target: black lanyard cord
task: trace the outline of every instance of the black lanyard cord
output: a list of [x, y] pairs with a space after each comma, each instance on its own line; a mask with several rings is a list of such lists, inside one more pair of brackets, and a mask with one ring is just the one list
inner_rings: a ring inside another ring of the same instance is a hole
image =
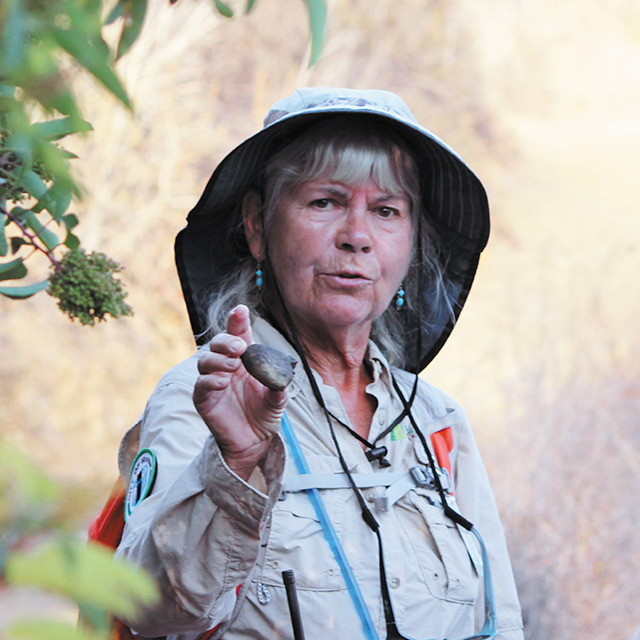
[[[379, 524], [367, 505], [361, 492], [356, 485], [342, 453], [333, 425], [332, 418], [344, 427], [373, 453], [377, 442], [387, 436], [404, 418], [408, 417], [427, 455], [430, 466], [433, 472], [435, 484], [441, 499], [445, 514], [453, 521], [470, 530], [474, 526], [448, 505], [433, 457], [423, 434], [417, 425], [411, 410], [417, 391], [422, 345], [421, 304], [418, 300], [418, 329], [415, 379], [409, 401], [405, 398], [392, 373], [391, 376], [392, 384], [403, 406], [403, 412], [371, 443], [330, 413], [326, 406], [320, 390], [314, 376], [277, 282], [274, 276], [274, 285], [288, 330], [285, 335], [300, 357], [306, 375], [308, 379], [314, 396], [324, 413], [341, 467], [358, 502], [363, 520], [376, 535], [378, 543], [381, 593], [387, 630], [387, 640], [404, 640], [397, 627], [390, 596], [385, 565], [382, 538]], [[389, 466], [381, 463], [387, 448], [381, 447], [385, 452], [376, 456], [381, 466]], [[422, 272], [418, 269], [418, 288], [419, 292]], [[418, 231], [418, 251], [420, 252], [421, 239]]]
[[412, 426], [417, 434], [426, 453], [434, 477], [434, 481], [446, 516], [469, 531], [473, 528], [473, 524], [467, 520], [460, 514], [450, 507], [447, 501], [433, 457], [424, 435], [418, 426], [411, 412], [407, 402], [396, 380], [392, 377], [393, 385], [404, 406], [408, 409], [408, 416]]
[[276, 280], [275, 285], [282, 306], [284, 318], [289, 330], [289, 333], [294, 346], [299, 355], [305, 372], [309, 381], [314, 397], [322, 409], [326, 419], [333, 442], [336, 449], [341, 466], [348, 479], [349, 483], [357, 498], [360, 506], [363, 518], [372, 531], [378, 532], [379, 526], [373, 515], [367, 506], [361, 493], [358, 489], [349, 470], [339, 445], [331, 419], [331, 415], [326, 407], [321, 393], [309, 364], [305, 353], [298, 336], [295, 326], [282, 297], [279, 287]]
[[[386, 459], [388, 452], [387, 446], [377, 446], [377, 443], [389, 434], [408, 414], [408, 409], [405, 407], [389, 426], [385, 429], [371, 442], [369, 441], [354, 430], [347, 424], [338, 418], [326, 408], [325, 410], [334, 420], [345, 428], [351, 435], [368, 448], [366, 455], [367, 459], [371, 462], [377, 460], [381, 468], [392, 466]], [[416, 394], [418, 378], [416, 378], [408, 404], [409, 409], [412, 405]]]
[[[359, 504], [362, 517], [369, 528], [375, 533], [378, 543], [381, 592], [388, 636], [389, 639], [399, 637], [390, 597], [384, 561], [382, 538], [379, 524], [368, 507], [361, 492], [357, 487], [345, 460], [334, 429], [330, 413], [326, 407], [321, 393], [301, 345], [294, 325], [285, 305], [283, 304], [284, 315], [294, 346], [300, 357], [306, 374], [312, 388], [314, 396], [322, 409], [325, 416], [334, 445], [343, 471], [346, 476]], [[409, 410], [403, 398], [403, 404], [405, 404], [405, 411]]]
[[382, 538], [379, 525], [373, 514], [367, 506], [361, 493], [355, 484], [343, 456], [332, 424], [330, 418], [329, 412], [323, 407], [329, 424], [331, 435], [339, 457], [341, 465], [345, 474], [348, 478], [360, 506], [363, 519], [366, 523], [376, 535], [378, 543], [379, 555], [379, 564], [381, 593], [387, 629], [388, 640], [401, 637], [397, 628], [389, 591], [385, 565]]
[[376, 448], [377, 443], [389, 434], [408, 414], [415, 398], [418, 380], [416, 377], [410, 398], [407, 404], [400, 413], [387, 428], [386, 428], [371, 442], [368, 441], [346, 424], [337, 418], [333, 413], [329, 412], [330, 415], [339, 423], [343, 426], [358, 440], [363, 444], [371, 449]]
[[[388, 640], [394, 640], [402, 637], [397, 628], [390, 597], [384, 561], [383, 545], [379, 524], [371, 511], [368, 507], [361, 492], [357, 487], [342, 453], [331, 419], [332, 415], [328, 410], [309, 364], [292, 319], [286, 306], [277, 282], [274, 277], [275, 288], [281, 304], [290, 339], [301, 360], [306, 375], [309, 381], [314, 396], [324, 413], [335, 448], [343, 471], [346, 476], [359, 504], [362, 517], [366, 524], [376, 535], [378, 543], [381, 592], [387, 629]], [[386, 429], [376, 441], [392, 430], [407, 414], [415, 425], [411, 413], [411, 406], [416, 394], [418, 381], [417, 376], [409, 402], [407, 402], [403, 395], [399, 394], [405, 411]], [[395, 387], [395, 379], [391, 375], [393, 383]]]

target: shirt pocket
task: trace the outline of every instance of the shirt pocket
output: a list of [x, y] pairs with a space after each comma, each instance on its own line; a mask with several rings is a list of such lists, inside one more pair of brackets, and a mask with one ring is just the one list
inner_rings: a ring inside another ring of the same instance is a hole
[[413, 536], [424, 536], [425, 540], [414, 540], [414, 548], [426, 583], [434, 596], [448, 601], [462, 603], [472, 603], [476, 601], [479, 591], [479, 577], [470, 557], [464, 541], [456, 525], [444, 515], [443, 509], [438, 505], [439, 497], [436, 493], [427, 489], [418, 488], [408, 493], [409, 501], [429, 531], [413, 532]]
[[[295, 569], [296, 586], [298, 590], [334, 591], [347, 588], [309, 496], [304, 491], [286, 494], [284, 500], [277, 501], [272, 512], [267, 548], [262, 565], [256, 580], [264, 584], [279, 587], [283, 586], [282, 571], [291, 568]], [[342, 491], [331, 490], [321, 492], [322, 498], [332, 523], [338, 532], [341, 520], [342, 502], [336, 498]]]

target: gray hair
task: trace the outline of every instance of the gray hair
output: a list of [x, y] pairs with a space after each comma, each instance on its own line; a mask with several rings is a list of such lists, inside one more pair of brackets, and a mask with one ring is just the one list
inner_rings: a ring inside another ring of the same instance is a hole
[[[391, 305], [373, 322], [371, 337], [392, 365], [404, 366], [406, 339], [399, 314], [415, 312], [418, 304], [418, 272], [430, 283], [438, 299], [453, 318], [453, 311], [446, 292], [434, 234], [423, 209], [417, 168], [410, 151], [394, 130], [381, 123], [376, 126], [345, 116], [326, 119], [311, 127], [272, 157], [261, 176], [255, 179], [263, 198], [263, 223], [265, 236], [283, 195], [293, 192], [306, 182], [322, 178], [351, 185], [373, 180], [379, 188], [390, 193], [403, 193], [409, 200], [414, 231], [409, 273], [405, 282], [406, 308], [399, 312]], [[253, 317], [271, 315], [277, 295], [269, 266], [263, 265], [264, 284], [261, 289], [256, 286], [256, 261], [250, 256], [240, 260], [237, 268], [212, 296], [208, 312], [209, 328], [207, 334], [212, 335], [225, 330], [228, 314], [238, 303], [248, 305]], [[233, 232], [243, 228], [241, 203], [237, 203]]]

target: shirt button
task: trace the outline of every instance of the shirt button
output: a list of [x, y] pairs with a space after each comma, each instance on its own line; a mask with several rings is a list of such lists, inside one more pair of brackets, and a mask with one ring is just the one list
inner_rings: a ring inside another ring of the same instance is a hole
[[383, 413], [380, 413], [378, 417], [379, 424], [382, 425], [383, 425], [385, 421], [385, 417]]
[[392, 577], [390, 581], [390, 586], [393, 588], [397, 588], [400, 584], [400, 579], [397, 577]]
[[329, 569], [327, 572], [327, 574], [331, 577], [333, 577], [334, 576], [336, 572], [335, 569]]
[[374, 502], [375, 498], [375, 495], [371, 492], [366, 495], [366, 500], [371, 503]]
[[439, 579], [439, 575], [437, 572], [433, 574], [434, 579], [438, 580]]
[[271, 564], [271, 566], [273, 569], [277, 569], [278, 565], [278, 563], [277, 561], [273, 561]]

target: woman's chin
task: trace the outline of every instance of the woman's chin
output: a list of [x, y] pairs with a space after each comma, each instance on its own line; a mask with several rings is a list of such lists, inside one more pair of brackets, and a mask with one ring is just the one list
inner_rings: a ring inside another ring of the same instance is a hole
[[351, 300], [333, 304], [320, 309], [317, 313], [303, 314], [303, 321], [313, 327], [329, 331], [336, 330], [343, 330], [351, 328], [355, 329], [362, 328], [363, 331], [370, 332], [371, 324], [382, 312], [376, 313], [376, 310], [369, 304], [359, 304]]

